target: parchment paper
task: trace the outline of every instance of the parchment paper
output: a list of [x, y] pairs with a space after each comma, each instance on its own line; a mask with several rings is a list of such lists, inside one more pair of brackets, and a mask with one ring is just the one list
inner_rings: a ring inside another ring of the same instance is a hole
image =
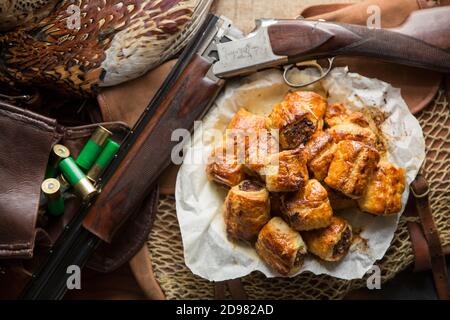
[[[224, 131], [233, 116], [240, 108], [245, 107], [248, 111], [259, 114], [268, 114], [275, 103], [280, 102], [290, 89], [282, 79], [281, 72], [277, 70], [269, 70], [229, 83], [203, 122], [203, 134], [198, 130], [185, 154], [185, 160], [178, 174], [176, 188], [176, 207], [184, 246], [185, 262], [193, 273], [211, 281], [221, 281], [242, 277], [258, 269], [268, 277], [281, 276], [265, 265], [252, 246], [232, 243], [227, 239], [222, 214], [222, 208], [227, 191], [214, 183], [208, 181], [205, 171], [205, 161], [215, 143], [208, 133], [212, 127]], [[357, 74], [348, 72], [347, 68], [335, 68], [325, 80], [307, 89], [323, 94], [328, 92], [329, 103], [344, 102], [350, 109], [355, 110], [366, 107], [377, 107], [389, 116], [381, 127], [388, 144], [387, 160], [405, 169], [409, 185], [415, 178], [425, 158], [425, 144], [422, 130], [418, 122], [410, 112], [399, 90], [382, 81], [366, 78]], [[354, 209], [334, 213], [347, 218], [354, 230], [361, 230], [360, 241], [352, 246], [348, 255], [341, 261], [336, 263], [324, 262], [308, 256], [300, 272], [310, 271], [316, 274], [325, 274], [346, 280], [361, 278], [386, 252], [392, 240], [401, 214], [388, 217], [375, 217]], [[408, 185], [403, 196], [403, 212], [409, 193]], [[311, 71], [306, 70], [296, 77], [308, 77]]]

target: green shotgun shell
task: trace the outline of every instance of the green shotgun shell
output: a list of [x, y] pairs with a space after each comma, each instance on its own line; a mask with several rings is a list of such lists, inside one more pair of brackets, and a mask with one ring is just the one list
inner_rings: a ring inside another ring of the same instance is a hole
[[53, 178], [49, 178], [51, 179], [47, 179], [42, 183], [41, 188], [42, 191], [47, 200], [47, 208], [49, 213], [54, 216], [61, 216], [64, 212], [64, 199], [61, 192], [61, 187], [59, 181]]
[[112, 136], [111, 132], [105, 128], [100, 125], [95, 131], [91, 137], [84, 146], [76, 160], [77, 165], [88, 172], [101, 152], [104, 145], [107, 139]]
[[83, 201], [88, 201], [94, 196], [98, 193], [96, 189], [86, 176], [83, 171], [79, 168], [73, 159], [74, 158], [70, 157], [60, 162], [59, 167], [67, 181], [73, 186], [76, 193], [81, 197]]
[[59, 144], [55, 144], [52, 149], [49, 162], [46, 173], [46, 178], [56, 178], [58, 171], [58, 165], [60, 161], [69, 157], [70, 155], [70, 151], [66, 146]]
[[95, 182], [109, 165], [113, 159], [120, 147], [120, 144], [110, 139], [108, 139], [102, 151], [89, 171], [87, 175], [89, 179]]

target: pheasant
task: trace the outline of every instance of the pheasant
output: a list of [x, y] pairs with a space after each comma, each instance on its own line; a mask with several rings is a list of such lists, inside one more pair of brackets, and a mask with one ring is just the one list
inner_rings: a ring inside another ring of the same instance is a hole
[[211, 5], [211, 0], [8, 0], [0, 6], [0, 26], [8, 25], [5, 21], [10, 21], [9, 27], [17, 27], [0, 34], [0, 82], [5, 82], [11, 85], [27, 85], [51, 87], [85, 96], [95, 93], [98, 87], [115, 85], [138, 77], [154, 67], [182, 47], [199, 25]]

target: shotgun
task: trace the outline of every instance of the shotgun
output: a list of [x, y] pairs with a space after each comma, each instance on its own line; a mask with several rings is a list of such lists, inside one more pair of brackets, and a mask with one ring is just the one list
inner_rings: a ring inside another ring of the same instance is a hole
[[[75, 217], [69, 224], [38, 271], [34, 275], [22, 294], [22, 299], [62, 299], [67, 289], [66, 282], [68, 278], [67, 268], [72, 265], [84, 266], [89, 257], [102, 241], [111, 242], [116, 232], [143, 200], [150, 191], [161, 172], [169, 165], [171, 152], [177, 142], [171, 141], [171, 132], [181, 128], [191, 130], [195, 120], [201, 119], [223, 87], [227, 79], [248, 74], [272, 67], [283, 67], [308, 60], [341, 56], [363, 56], [446, 73], [450, 73], [450, 54], [447, 50], [450, 46], [450, 40], [446, 35], [450, 34], [449, 8], [422, 10], [418, 16], [413, 15], [403, 27], [395, 30], [371, 29], [361, 26], [321, 21], [297, 20], [258, 20], [256, 30], [245, 37], [228, 19], [210, 15], [180, 57], [178, 62], [144, 112], [134, 128], [130, 131], [111, 164], [99, 180], [100, 194], [89, 203], [85, 203]], [[423, 32], [424, 21], [430, 33]]]

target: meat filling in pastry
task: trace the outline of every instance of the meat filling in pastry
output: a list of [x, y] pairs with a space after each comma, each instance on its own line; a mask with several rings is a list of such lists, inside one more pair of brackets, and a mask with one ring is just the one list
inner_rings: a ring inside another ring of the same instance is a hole
[[300, 234], [294, 230], [285, 222], [280, 217], [276, 217], [271, 219], [269, 223], [263, 227], [259, 234], [256, 244], [256, 250], [258, 254], [267, 265], [282, 275], [289, 275], [298, 271], [303, 264], [305, 255], [307, 254], [307, 249]]
[[303, 232], [302, 235], [308, 248], [308, 251], [326, 261], [339, 261], [347, 254], [352, 242], [352, 229], [346, 220], [340, 217], [333, 217], [329, 226], [325, 228], [317, 230]]
[[327, 177], [324, 180], [327, 185], [336, 190], [351, 198], [356, 199], [361, 197], [370, 177], [378, 164], [380, 157], [378, 151], [371, 147], [360, 142], [354, 141], [341, 141], [338, 145], [332, 161], [329, 168]]
[[317, 129], [323, 128], [323, 119], [326, 109], [326, 100], [321, 96], [313, 92], [296, 91], [287, 95], [284, 101], [274, 106], [272, 111], [267, 120], [267, 124], [268, 128], [279, 130], [279, 141], [282, 149], [294, 149], [305, 143]]
[[321, 185], [319, 181], [313, 179], [308, 181], [308, 182], [304, 188], [293, 194], [286, 195], [283, 202], [283, 206], [284, 216], [292, 228], [298, 231], [305, 231], [323, 228], [327, 227], [330, 224], [333, 213], [328, 197], [326, 189]]
[[263, 174], [265, 179], [267, 189], [271, 192], [285, 192], [296, 191], [304, 187], [308, 179], [308, 173], [306, 163], [306, 155], [303, 149], [298, 149], [294, 150], [288, 150], [266, 157], [266, 164], [263, 170]]
[[360, 209], [366, 212], [378, 215], [386, 215], [395, 214], [401, 211], [402, 205], [401, 197], [405, 189], [405, 174], [404, 169], [398, 167], [390, 163], [383, 161], [379, 163], [375, 172], [371, 177], [362, 197], [358, 201]]
[[314, 134], [311, 138], [306, 145], [305, 150], [307, 157], [308, 167], [310, 171], [314, 176], [317, 180], [322, 181], [327, 176], [329, 167], [334, 155], [337, 146], [332, 135], [327, 132], [319, 131]]
[[224, 208], [224, 218], [227, 234], [230, 239], [250, 241], [255, 240], [260, 230], [270, 219], [270, 206], [269, 193], [262, 185], [255, 181], [245, 180], [230, 190], [225, 201]]

